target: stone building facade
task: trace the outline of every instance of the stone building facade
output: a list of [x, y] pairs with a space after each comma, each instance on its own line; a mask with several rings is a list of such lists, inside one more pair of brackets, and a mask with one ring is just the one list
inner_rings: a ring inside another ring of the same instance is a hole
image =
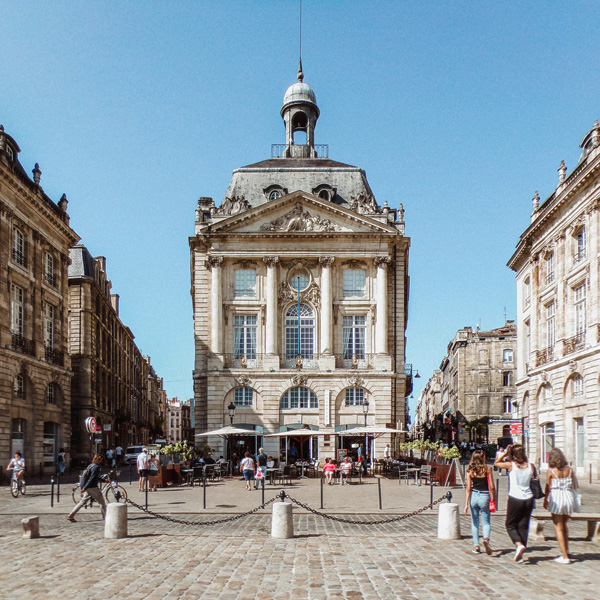
[[70, 228], [65, 195], [56, 203], [45, 194], [40, 184], [41, 172], [37, 163], [32, 171], [33, 180], [27, 175], [19, 160], [20, 147], [0, 124], [0, 462], [4, 465], [16, 450], [22, 451], [30, 470], [53, 470], [57, 453], [61, 447], [69, 450], [71, 417], [71, 376], [68, 349], [68, 328], [66, 298], [68, 293], [67, 272], [69, 247], [78, 242], [78, 235]]
[[111, 293], [111, 283], [107, 276], [105, 257], [93, 257], [85, 246], [78, 245], [70, 249], [71, 262], [68, 271], [69, 296], [70, 352], [73, 372], [72, 393], [73, 457], [84, 459], [90, 453], [90, 441], [84, 425], [87, 417], [93, 416], [103, 431], [95, 437], [96, 443], [104, 447], [120, 444], [123, 448], [132, 444], [147, 444], [155, 437], [162, 437], [162, 424], [157, 418], [160, 414], [160, 402], [164, 400], [161, 381], [155, 374], [148, 357], [143, 356], [135, 343], [133, 332], [119, 319], [119, 295]]
[[[404, 211], [377, 204], [363, 170], [328, 159], [328, 147], [314, 144], [314, 131], [319, 114], [314, 91], [304, 82], [301, 68], [296, 82], [286, 92], [281, 113], [286, 129], [286, 143], [272, 148], [272, 158], [234, 171], [224, 199], [218, 208], [211, 198], [200, 198], [196, 212], [195, 237], [190, 237], [195, 346], [194, 383], [197, 433], [229, 425], [228, 406], [236, 406], [234, 425], [249, 429], [248, 439], [238, 439], [242, 450], [262, 444], [269, 454], [285, 453], [285, 441], [262, 435], [306, 427], [324, 434], [307, 441], [296, 440], [298, 456], [333, 457], [336, 450], [336, 430], [350, 428], [367, 423], [397, 427], [406, 424], [406, 398], [412, 388], [412, 377], [405, 374], [405, 333], [407, 320], [409, 239], [404, 235]], [[218, 437], [207, 441], [225, 455], [225, 443]], [[382, 448], [390, 439], [381, 437], [376, 443]]]
[[194, 443], [194, 431], [192, 427], [191, 408], [191, 403], [189, 400], [183, 401], [179, 401], [176, 397], [167, 402], [167, 413], [166, 422], [167, 440], [169, 444], [186, 441], [189, 443]]
[[498, 438], [511, 434], [511, 423], [487, 423], [487, 418], [508, 420], [519, 418], [516, 405], [515, 366], [517, 339], [515, 323], [509, 320], [505, 326], [488, 331], [482, 331], [468, 327], [459, 330], [448, 346], [447, 355], [442, 361], [440, 368], [429, 380], [419, 400], [416, 426], [426, 438], [445, 442], [470, 441], [495, 443]]
[[531, 223], [521, 236], [508, 266], [516, 272], [519, 351], [517, 393], [519, 407], [529, 421], [529, 452], [532, 458], [545, 467], [549, 451], [555, 446], [561, 448], [581, 475], [591, 472], [597, 480], [600, 467], [599, 424], [600, 320], [600, 262], [600, 127], [597, 120], [581, 142], [582, 155], [573, 172], [568, 175], [564, 161], [560, 163], [558, 185], [553, 193], [541, 204], [537, 191], [534, 196]]

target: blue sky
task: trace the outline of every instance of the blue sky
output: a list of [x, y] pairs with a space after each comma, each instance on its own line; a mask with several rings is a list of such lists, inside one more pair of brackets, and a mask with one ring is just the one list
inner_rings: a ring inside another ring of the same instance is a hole
[[[321, 111], [315, 142], [329, 144], [331, 158], [364, 168], [378, 203], [405, 207], [406, 232], [412, 241], [409, 270], [411, 278], [407, 359], [419, 372], [413, 399], [441, 361], [457, 329], [468, 325], [494, 328], [515, 317], [515, 276], [505, 265], [529, 219], [535, 189], [544, 200], [558, 183], [558, 165], [563, 158], [570, 172], [578, 162], [580, 141], [599, 115], [600, 5], [596, 2], [376, 1], [368, 2], [303, 0], [303, 61], [305, 80], [314, 88]], [[121, 320], [132, 329], [142, 353], [149, 354], [170, 396], [192, 396], [193, 342], [188, 237], [192, 235], [197, 197], [212, 196], [220, 204], [234, 168], [269, 158], [271, 143], [284, 143], [284, 127], [279, 112], [284, 92], [295, 79], [298, 57], [298, 3], [294, 1], [51, 1], [0, 1], [3, 31], [1, 67], [0, 121], [21, 146], [20, 160], [28, 171], [39, 161], [44, 189], [56, 202], [66, 192], [72, 226], [93, 255], [106, 255], [108, 275], [121, 299]]]

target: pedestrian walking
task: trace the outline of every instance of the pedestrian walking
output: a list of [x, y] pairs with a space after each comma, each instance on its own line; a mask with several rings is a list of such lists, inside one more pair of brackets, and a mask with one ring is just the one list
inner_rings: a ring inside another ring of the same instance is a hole
[[267, 474], [267, 466], [268, 458], [264, 451], [262, 447], [261, 447], [258, 454], [256, 458], [256, 469], [262, 473], [261, 479], [256, 479], [255, 487], [258, 491], [259, 485], [262, 479], [263, 485]]
[[471, 527], [474, 546], [473, 552], [479, 554], [481, 550], [479, 539], [479, 533], [480, 519], [483, 524], [483, 543], [485, 550], [489, 556], [493, 553], [490, 543], [491, 525], [490, 510], [490, 501], [496, 502], [496, 492], [492, 474], [492, 469], [486, 465], [485, 453], [481, 450], [475, 450], [471, 457], [466, 474], [466, 499], [464, 513], [468, 515], [469, 507], [471, 511]]
[[60, 448], [59, 452], [57, 456], [57, 463], [58, 471], [61, 475], [65, 472], [66, 466], [66, 457], [64, 448]]
[[514, 558], [515, 562], [521, 562], [523, 555], [526, 550], [530, 518], [534, 507], [534, 498], [530, 486], [534, 473], [533, 467], [528, 461], [523, 444], [512, 444], [495, 460], [495, 466], [501, 469], [507, 469], [509, 476], [509, 488], [505, 526], [510, 537], [516, 547]]
[[76, 522], [75, 515], [80, 509], [84, 507], [90, 497], [100, 505], [103, 520], [105, 519], [106, 513], [106, 504], [104, 498], [101, 493], [98, 484], [102, 477], [100, 473], [100, 466], [104, 460], [102, 455], [97, 454], [85, 470], [83, 476], [80, 487], [80, 492], [82, 493], [82, 497], [80, 501], [66, 517], [71, 522]]
[[159, 476], [159, 466], [157, 457], [155, 452], [152, 452], [148, 461], [148, 467], [149, 487], [150, 491], [157, 491], [157, 488]]
[[142, 451], [137, 458], [137, 468], [139, 476], [139, 492], [145, 491], [144, 490], [148, 476], [148, 472], [149, 468], [148, 463], [148, 450], [144, 447]]
[[249, 451], [245, 451], [245, 457], [241, 460], [240, 467], [242, 471], [246, 485], [246, 490], [251, 492], [251, 482], [254, 478], [254, 461]]
[[546, 491], [543, 507], [550, 511], [561, 553], [561, 556], [554, 559], [557, 563], [570, 564], [568, 531], [567, 522], [573, 512], [579, 512], [579, 503], [575, 491], [578, 487], [577, 479], [572, 469], [569, 465], [563, 452], [559, 448], [554, 448], [549, 452]]
[[122, 464], [122, 460], [123, 450], [121, 446], [120, 445], [117, 445], [116, 449], [115, 447], [115, 452], [117, 463], [118, 465]]

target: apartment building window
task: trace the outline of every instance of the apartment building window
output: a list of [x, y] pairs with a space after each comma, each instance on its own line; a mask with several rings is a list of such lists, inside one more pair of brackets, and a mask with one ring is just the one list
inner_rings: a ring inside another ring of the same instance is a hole
[[580, 262], [586, 258], [586, 248], [585, 227], [581, 227], [575, 235], [575, 242], [574, 265]]
[[303, 387], [294, 387], [285, 392], [281, 398], [280, 407], [281, 409], [318, 408], [318, 401], [316, 395], [310, 389]]
[[348, 269], [343, 271], [343, 297], [365, 297], [366, 281], [366, 272], [362, 269]]
[[554, 273], [555, 275], [554, 266], [554, 253], [550, 253], [546, 258], [546, 283], [550, 283], [554, 281]]
[[546, 307], [546, 345], [548, 349], [553, 349], [555, 342], [555, 302], [550, 302]]
[[44, 303], [44, 343], [46, 348], [51, 350], [54, 348], [55, 340], [55, 329], [54, 331], [55, 323], [55, 307], [48, 303]]
[[49, 253], [45, 253], [45, 260], [44, 264], [45, 270], [45, 274], [44, 278], [46, 283], [51, 286], [55, 286], [56, 284], [54, 265], [54, 257]]
[[236, 406], [241, 407], [249, 407], [253, 406], [253, 388], [247, 387], [242, 387], [234, 389], [234, 401]]
[[531, 302], [531, 280], [529, 276], [524, 279], [523, 288], [524, 308], [530, 307]]
[[43, 455], [43, 460], [46, 465], [55, 465], [57, 454], [57, 444], [59, 432], [59, 424], [54, 422], [44, 422], [43, 441], [43, 445], [42, 449]]
[[584, 282], [583, 284], [574, 289], [575, 326], [575, 334], [578, 342], [585, 341], [586, 321], [586, 285]]
[[25, 245], [23, 233], [17, 228], [15, 226], [13, 229], [13, 240], [12, 255], [13, 261], [20, 265], [25, 265]]
[[503, 412], [506, 413], [512, 413], [513, 405], [513, 397], [509, 396], [505, 396], [503, 399]]
[[511, 386], [512, 384], [512, 371], [504, 371], [502, 374], [502, 384], [504, 387]]
[[57, 400], [56, 385], [57, 384], [50, 382], [47, 387], [46, 394], [47, 402], [50, 404], [56, 404]]
[[347, 388], [346, 391], [345, 406], [362, 406], [364, 402], [364, 388], [353, 387], [355, 388]]
[[548, 463], [548, 459], [550, 451], [555, 447], [555, 427], [553, 422], [551, 423], [546, 423], [541, 426], [541, 440], [542, 458], [542, 462]]
[[576, 375], [572, 380], [572, 393], [573, 397], [579, 397], [583, 396], [584, 391], [583, 384], [583, 379], [580, 375]]
[[548, 384], [544, 386], [543, 391], [543, 395], [545, 403], [549, 404], [552, 403], [553, 399], [553, 391], [552, 386]]
[[22, 375], [18, 375], [15, 379], [14, 385], [14, 389], [15, 397], [19, 399], [25, 398], [25, 380]]
[[352, 358], [364, 359], [365, 355], [366, 315], [343, 316], [343, 357], [347, 359]]
[[235, 358], [239, 358], [242, 356], [252, 359], [256, 358], [256, 343], [257, 319], [257, 315], [235, 315], [234, 320], [234, 350]]
[[234, 297], [256, 297], [256, 269], [236, 269], [234, 275]]
[[299, 307], [294, 304], [288, 310], [286, 314], [285, 327], [285, 340], [286, 358], [294, 357], [299, 354], [304, 358], [312, 358], [314, 351], [314, 333], [315, 323], [314, 312], [310, 306], [303, 304]]
[[512, 349], [505, 349], [503, 352], [503, 362], [513, 363], [513, 359], [514, 353]]
[[23, 336], [24, 330], [24, 294], [23, 289], [13, 284], [11, 287], [11, 331], [13, 335]]

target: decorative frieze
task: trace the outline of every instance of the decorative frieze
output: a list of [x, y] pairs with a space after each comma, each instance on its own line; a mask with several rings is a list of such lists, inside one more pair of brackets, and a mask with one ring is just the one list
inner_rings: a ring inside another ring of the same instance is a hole
[[302, 203], [298, 202], [293, 210], [274, 220], [261, 226], [262, 231], [310, 232], [327, 232], [342, 231], [341, 227], [333, 223], [328, 219], [324, 219], [317, 215], [311, 215], [308, 211], [304, 211]]

